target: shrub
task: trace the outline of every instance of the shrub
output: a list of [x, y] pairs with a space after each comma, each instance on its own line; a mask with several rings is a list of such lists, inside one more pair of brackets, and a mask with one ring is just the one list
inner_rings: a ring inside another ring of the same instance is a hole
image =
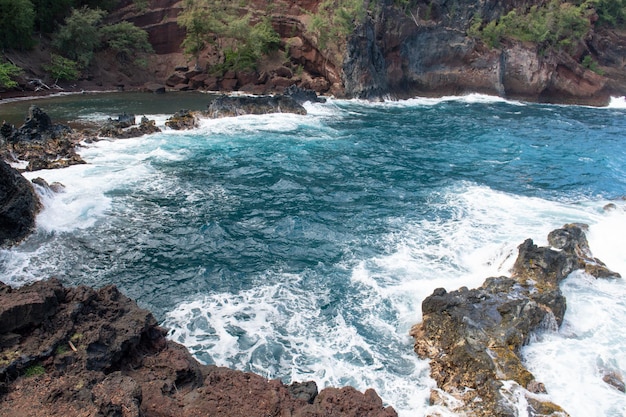
[[42, 365], [38, 364], [36, 365], [32, 365], [25, 369], [25, 376], [28, 377], [32, 377], [40, 375], [42, 375], [45, 373], [45, 369]]
[[18, 84], [12, 78], [17, 76], [22, 73], [22, 69], [10, 63], [0, 63], [0, 87], [11, 88], [16, 87]]
[[65, 20], [65, 24], [61, 27], [54, 38], [53, 43], [58, 50], [63, 51], [66, 57], [77, 62], [79, 66], [84, 68], [88, 66], [93, 58], [94, 51], [101, 43], [98, 25], [104, 17], [106, 13], [101, 10], [84, 7], [80, 9], [73, 9], [71, 15]]
[[558, 49], [567, 49], [583, 38], [591, 29], [590, 17], [592, 13], [588, 0], [577, 6], [571, 3], [553, 0], [542, 6], [533, 6], [525, 11], [519, 11], [513, 10], [496, 20], [490, 21], [481, 28], [482, 24], [478, 18], [474, 19], [467, 32], [469, 36], [481, 38], [489, 47], [497, 47], [503, 38], [509, 38], [538, 43]]
[[52, 53], [51, 60], [51, 64], [44, 66], [44, 69], [51, 74], [52, 78], [55, 78], [55, 83], [61, 80], [71, 81], [79, 78], [80, 72], [78, 69], [78, 64], [74, 61]]
[[148, 40], [148, 35], [146, 31], [137, 27], [129, 22], [125, 21], [119, 23], [103, 27], [100, 31], [101, 36], [104, 44], [108, 45], [112, 49], [117, 52], [119, 58], [123, 61], [128, 61], [139, 52], [153, 52], [152, 46]]

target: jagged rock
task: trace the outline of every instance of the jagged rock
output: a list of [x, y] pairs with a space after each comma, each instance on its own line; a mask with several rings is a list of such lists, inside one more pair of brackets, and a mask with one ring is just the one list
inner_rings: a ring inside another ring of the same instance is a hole
[[[111, 285], [96, 291], [88, 287], [64, 288], [56, 279], [14, 289], [0, 283], [0, 378], [3, 384], [0, 388], [0, 417], [18, 416], [41, 417], [54, 415], [117, 416], [208, 416], [241, 417], [275, 415], [299, 417], [397, 417], [392, 407], [384, 407], [379, 396], [372, 389], [362, 393], [352, 388], [326, 388], [318, 394], [316, 385], [312, 382], [286, 386], [278, 380], [269, 381], [259, 375], [199, 364], [184, 347], [165, 338], [165, 331], [157, 326], [155, 318]], [[31, 376], [24, 376], [28, 369]]]
[[64, 191], [65, 187], [64, 185], [58, 182], [53, 182], [52, 184], [48, 184], [46, 180], [40, 177], [39, 177], [32, 179], [32, 183], [37, 185], [41, 187], [45, 190], [48, 190], [54, 193], [59, 193]]
[[[479, 288], [470, 290], [465, 288], [450, 292], [442, 288], [436, 289], [422, 304], [423, 321], [411, 328], [411, 334], [415, 339], [415, 351], [421, 357], [431, 359], [431, 375], [437, 382], [438, 387], [458, 400], [459, 404], [448, 403], [444, 397], [436, 395], [432, 398], [458, 412], [477, 417], [498, 416], [518, 416], [514, 401], [507, 400], [516, 395], [505, 388], [503, 381], [514, 381], [519, 392], [543, 393], [545, 388], [523, 365], [519, 356], [520, 348], [527, 343], [532, 332], [555, 329], [562, 323], [566, 307], [566, 301], [559, 288], [559, 283], [575, 270], [583, 269], [597, 277], [619, 277], [592, 256], [583, 230], [584, 225], [570, 224], [549, 233], [549, 242], [555, 249], [537, 246], [529, 239], [519, 246], [519, 253], [510, 277], [490, 277]], [[567, 414], [557, 405], [526, 395], [531, 415], [562, 416]]]
[[35, 226], [35, 217], [40, 208], [40, 204], [35, 192], [31, 183], [23, 177], [20, 173], [5, 162], [0, 159], [0, 245], [8, 245], [19, 241], [26, 237]]
[[292, 98], [282, 95], [275, 96], [221, 96], [212, 101], [207, 110], [207, 116], [211, 118], [229, 117], [253, 114], [286, 113], [292, 113], [302, 115], [307, 113], [305, 109]]
[[143, 116], [139, 125], [135, 126], [133, 125], [127, 128], [118, 127], [117, 123], [110, 121], [100, 128], [99, 133], [100, 137], [108, 137], [121, 139], [139, 137], [148, 134], [156, 133], [162, 130], [156, 126], [156, 122], [153, 120], [149, 120], [147, 117]]
[[188, 110], [180, 110], [166, 120], [165, 125], [173, 129], [177, 130], [181, 130], [192, 129], [198, 126], [198, 120], [196, 114]]
[[292, 85], [285, 90], [284, 95], [290, 97], [300, 104], [304, 104], [305, 102], [318, 103], [325, 103], [326, 99], [318, 97], [315, 91], [306, 89], [295, 85]]
[[24, 125], [17, 129], [5, 123], [1, 130], [6, 140], [0, 151], [1, 156], [8, 161], [29, 161], [26, 171], [33, 171], [41, 169], [49, 169], [66, 167], [72, 165], [85, 163], [75, 151], [75, 147], [81, 139], [80, 135], [75, 134], [68, 126], [53, 123], [48, 115], [38, 107], [33, 105], [29, 108], [29, 112]]

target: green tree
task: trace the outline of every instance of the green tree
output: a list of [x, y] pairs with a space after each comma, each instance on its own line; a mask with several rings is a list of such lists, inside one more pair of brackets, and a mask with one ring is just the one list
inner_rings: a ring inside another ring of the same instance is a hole
[[98, 25], [107, 13], [99, 9], [91, 9], [84, 7], [80, 9], [73, 9], [71, 15], [65, 20], [65, 24], [61, 26], [53, 41], [54, 46], [68, 58], [77, 62], [80, 66], [84, 68], [88, 66], [93, 58], [94, 50], [101, 45], [101, 40]]
[[[216, 44], [218, 49], [223, 52], [223, 60], [213, 69], [217, 72], [223, 72], [231, 69], [236, 70], [245, 69], [254, 67], [262, 55], [278, 48], [280, 44], [280, 38], [273, 28], [269, 18], [263, 19], [253, 26], [251, 24], [252, 16], [248, 14], [242, 15], [237, 4], [231, 1], [219, 0], [185, 0], [184, 9], [178, 17], [178, 24], [186, 29], [186, 36], [182, 45], [186, 53], [190, 55], [198, 61], [201, 51], [209, 44]], [[239, 6], [245, 6], [245, 2], [240, 2]]]
[[12, 88], [18, 86], [17, 82], [12, 79], [17, 76], [18, 76], [22, 73], [22, 69], [10, 63], [0, 63], [0, 87], [8, 88]]
[[364, 18], [366, 13], [363, 0], [324, 0], [319, 5], [317, 11], [313, 16], [309, 28], [317, 37], [321, 49], [325, 49], [329, 42], [337, 43], [340, 40], [345, 39]]
[[128, 62], [139, 53], [144, 52], [148, 53], [153, 51], [152, 45], [148, 42], [148, 33], [144, 30], [137, 27], [134, 24], [124, 21], [116, 24], [105, 26], [100, 30], [102, 40], [105, 45], [117, 52], [119, 59], [123, 62]]
[[33, 5], [30, 0], [0, 0], [0, 48], [30, 49], [34, 44], [32, 37], [35, 15]]
[[74, 61], [52, 53], [51, 58], [51, 63], [43, 68], [50, 73], [55, 80], [55, 83], [61, 80], [65, 80], [70, 81], [78, 79], [80, 72], [78, 68], [78, 64]]

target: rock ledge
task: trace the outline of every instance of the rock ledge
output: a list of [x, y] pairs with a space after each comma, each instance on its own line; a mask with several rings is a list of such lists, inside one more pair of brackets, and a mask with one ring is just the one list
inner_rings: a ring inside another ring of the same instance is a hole
[[164, 329], [160, 328], [151, 313], [138, 307], [136, 303], [119, 292], [114, 285], [95, 290], [84, 286], [66, 288], [55, 278], [16, 289], [0, 284], [0, 416], [20, 417], [67, 416], [147, 417], [176, 416], [284, 416], [303, 417], [326, 416], [393, 417], [398, 415], [391, 407], [384, 407], [380, 398], [372, 389], [362, 393], [350, 387], [325, 389], [318, 393], [315, 382], [296, 383], [286, 386], [278, 380], [268, 380], [258, 375], [198, 363], [183, 346], [166, 339]]

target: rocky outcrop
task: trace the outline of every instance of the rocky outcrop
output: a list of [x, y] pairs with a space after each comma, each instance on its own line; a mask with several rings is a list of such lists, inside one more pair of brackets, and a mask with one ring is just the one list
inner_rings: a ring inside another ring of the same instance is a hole
[[318, 393], [315, 383], [297, 383], [287, 386], [277, 380], [268, 380], [258, 375], [197, 363], [184, 347], [165, 338], [165, 332], [148, 311], [141, 309], [112, 285], [96, 290], [86, 287], [64, 288], [58, 280], [52, 279], [16, 289], [0, 284], [0, 416], [22, 416], [41, 417], [50, 415], [143, 417], [172, 416], [281, 416], [304, 417], [326, 416], [393, 417], [397, 415], [392, 408], [383, 406], [382, 401], [372, 389], [362, 393], [352, 388], [327, 388]]
[[66, 167], [72, 165], [85, 163], [75, 151], [76, 144], [81, 140], [81, 136], [76, 136], [69, 126], [53, 124], [50, 118], [42, 109], [34, 105], [29, 108], [29, 112], [24, 124], [19, 129], [5, 122], [0, 129], [0, 152], [3, 159], [14, 162], [27, 161], [26, 171], [33, 171], [41, 169], [50, 169]]
[[301, 115], [307, 114], [306, 109], [295, 100], [290, 97], [283, 95], [277, 95], [275, 96], [221, 96], [212, 101], [209, 105], [206, 115], [211, 118], [216, 118], [246, 115], [253, 115], [275, 113], [291, 113]]
[[[597, 105], [607, 105], [611, 95], [624, 95], [626, 91], [626, 78], [623, 74], [626, 57], [626, 38], [622, 32], [600, 29], [576, 46], [577, 52], [571, 55], [535, 44], [508, 40], [496, 48], [490, 48], [481, 41], [466, 35], [474, 16], [480, 16], [486, 21], [493, 20], [517, 7], [528, 7], [535, 3], [531, 1], [500, 2], [441, 1], [411, 2], [404, 13], [390, 1], [385, 1], [375, 12], [371, 13], [349, 38], [343, 63], [343, 77], [346, 97], [377, 98], [389, 95], [399, 98], [449, 94], [482, 93], [532, 101]], [[580, 61], [585, 54], [592, 56], [603, 66], [601, 75], [583, 66]], [[607, 47], [612, 41], [616, 47]]]
[[521, 347], [528, 342], [533, 332], [556, 330], [563, 320], [567, 303], [559, 288], [559, 283], [575, 270], [582, 269], [596, 277], [620, 277], [591, 255], [582, 225], [569, 224], [550, 233], [548, 239], [551, 247], [538, 247], [529, 239], [519, 246], [519, 253], [510, 277], [493, 277], [486, 280], [481, 287], [471, 290], [464, 288], [450, 292], [442, 288], [436, 289], [422, 304], [423, 321], [412, 328], [411, 334], [415, 339], [415, 350], [420, 357], [430, 359], [431, 375], [437, 382], [438, 387], [451, 397], [433, 391], [431, 397], [432, 403], [445, 405], [457, 412], [474, 417], [512, 417], [518, 415], [516, 395], [525, 396], [530, 416], [562, 416], [567, 414], [562, 408], [535, 395], [545, 392], [545, 388], [524, 366], [519, 355]]
[[105, 137], [122, 139], [138, 137], [148, 134], [161, 132], [160, 128], [156, 126], [156, 122], [144, 116], [142, 117], [139, 125], [136, 124], [136, 119], [134, 115], [123, 114], [118, 116], [118, 120], [110, 119], [98, 130], [98, 136]]
[[185, 130], [192, 129], [198, 126], [198, 115], [194, 112], [187, 110], [180, 110], [166, 120], [165, 125], [172, 129], [177, 130]]
[[[8, 245], [19, 241], [26, 237], [35, 226], [35, 217], [40, 208], [40, 204], [35, 192], [31, 183], [23, 177], [20, 173], [5, 162], [0, 159], [0, 246]], [[0, 329], [5, 321], [0, 320]]]

